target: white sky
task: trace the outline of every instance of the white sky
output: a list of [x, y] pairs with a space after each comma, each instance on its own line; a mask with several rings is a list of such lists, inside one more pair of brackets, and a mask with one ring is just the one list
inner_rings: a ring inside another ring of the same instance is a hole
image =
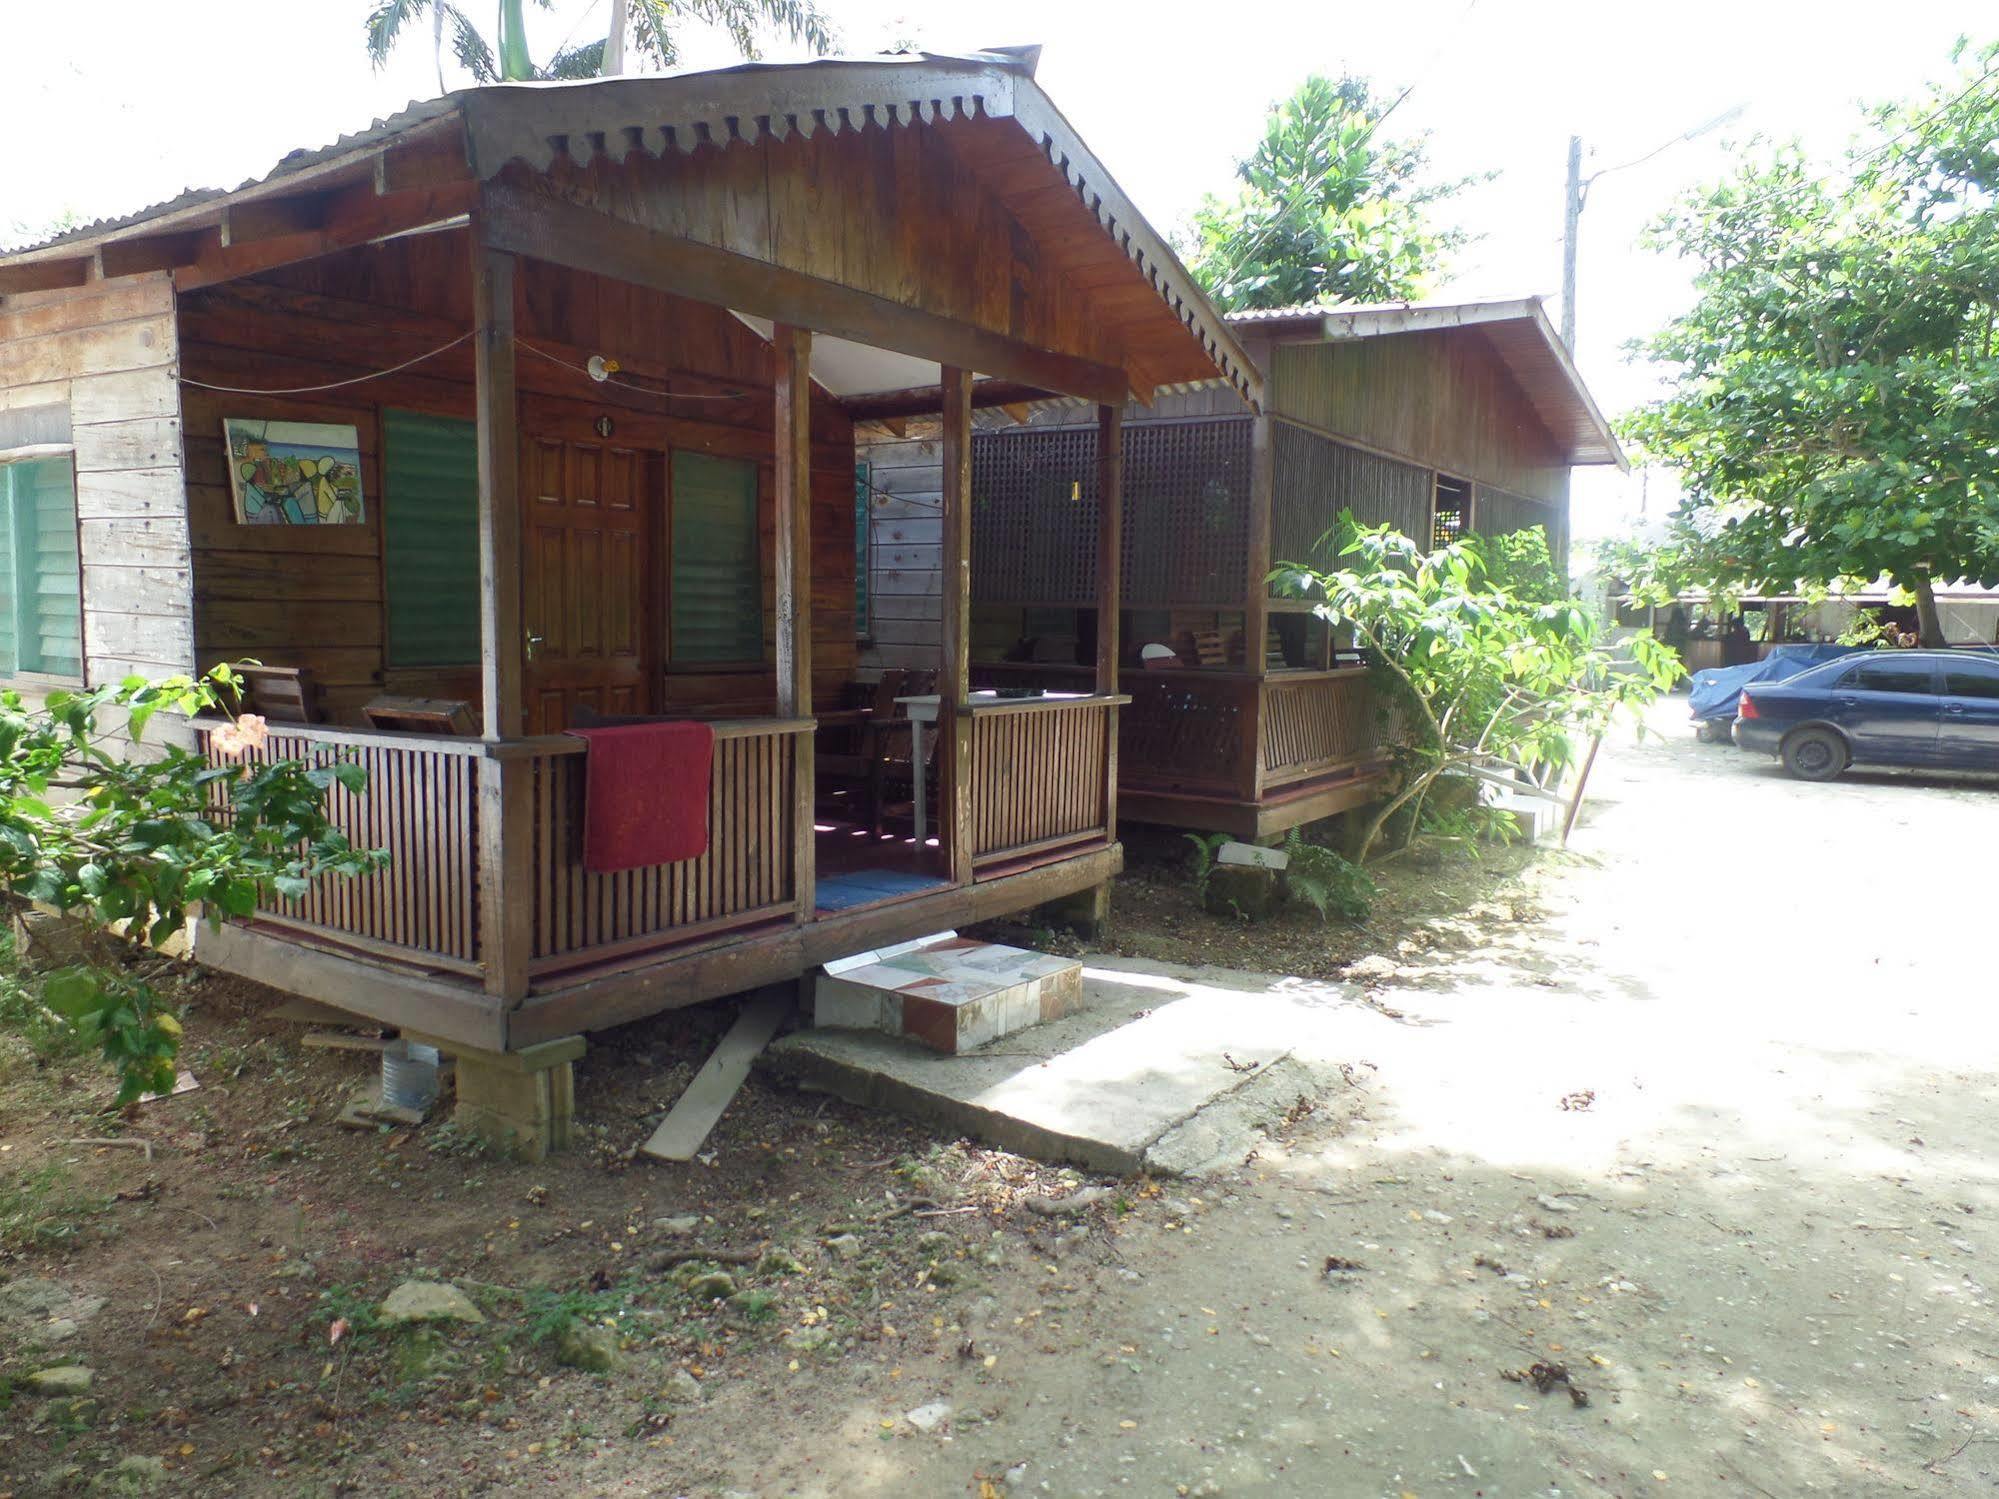
[[[1207, 189], [1227, 189], [1232, 161], [1254, 143], [1264, 108], [1310, 71], [1365, 73], [1389, 91], [1416, 84], [1395, 120], [1403, 131], [1428, 130], [1440, 172], [1500, 174], [1454, 205], [1461, 223], [1482, 236], [1439, 293], [1472, 297], [1544, 293], [1552, 303], [1559, 284], [1562, 181], [1568, 135], [1585, 138], [1586, 172], [1629, 160], [1739, 104], [1744, 113], [1724, 130], [1597, 183], [1584, 216], [1578, 300], [1579, 365], [1609, 414], [1645, 398], [1651, 377], [1622, 352], [1686, 301], [1685, 272], [1637, 243], [1644, 224], [1682, 189], [1723, 171], [1732, 145], [1755, 133], [1802, 137], [1815, 151], [1835, 151], [1855, 126], [1854, 100], [1893, 97], [1948, 72], [1948, 47], [1960, 33], [1993, 34], [1991, 0], [1903, 0], [1891, 9], [1839, 0], [1683, 0], [1671, 5], [1569, 0], [1415, 0], [1366, 6], [1329, 0], [1269, 0], [1234, 8], [1163, 1], [1142, 7], [1102, 0], [1018, 0], [1004, 8], [888, 0], [824, 0], [846, 53], [870, 52], [904, 39], [940, 52], [1035, 41], [1045, 47], [1038, 78], [1156, 227], [1171, 231]], [[368, 0], [98, 0], [90, 7], [0, 0], [0, 37], [19, 66], [0, 95], [0, 241], [22, 238], [67, 211], [90, 217], [124, 213], [192, 186], [231, 185], [266, 171], [289, 149], [318, 146], [437, 89], [426, 26], [379, 75], [361, 45]], [[1585, 469], [1577, 474], [1575, 530], [1582, 537], [1620, 529], [1638, 512], [1645, 481]], [[555, 13], [530, 15], [535, 55], [600, 28], [609, 0], [557, 0]], [[693, 33], [684, 45], [688, 63], [714, 66], [734, 59], [725, 38]], [[1668, 488], [1653, 480], [1648, 511], [1656, 516]], [[491, 0], [461, 0], [483, 22]]]

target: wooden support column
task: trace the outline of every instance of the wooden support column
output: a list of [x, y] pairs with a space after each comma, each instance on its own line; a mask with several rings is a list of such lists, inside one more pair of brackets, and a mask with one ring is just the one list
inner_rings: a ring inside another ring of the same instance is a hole
[[[1095, 692], [1114, 696], [1120, 689], [1121, 634], [1120, 629], [1122, 559], [1123, 475], [1122, 454], [1123, 406], [1106, 404], [1098, 406], [1097, 463], [1098, 518], [1096, 664]], [[1115, 836], [1118, 771], [1118, 709], [1112, 706], [1104, 715], [1108, 741], [1106, 749], [1105, 826]]]
[[960, 367], [942, 367], [942, 432], [940, 602], [941, 607], [938, 735], [940, 759], [938, 820], [949, 876], [955, 883], [969, 883], [972, 876], [971, 780], [973, 774], [971, 718], [962, 710], [969, 693], [969, 555], [971, 524], [971, 402], [973, 373]]
[[[810, 366], [811, 332], [781, 323], [773, 326], [772, 341], [776, 361], [775, 416], [777, 714], [783, 719], [813, 717], [811, 571]], [[792, 793], [793, 856], [799, 918], [810, 921], [816, 909], [814, 825], [815, 787], [813, 740], [808, 734], [797, 741]]]
[[1246, 692], [1251, 710], [1246, 719], [1249, 731], [1242, 743], [1238, 780], [1239, 793], [1250, 801], [1260, 800], [1263, 782], [1262, 730], [1270, 612], [1268, 575], [1272, 566], [1271, 539], [1274, 496], [1273, 418], [1260, 412], [1252, 419], [1250, 484], [1244, 589], [1244, 666], [1250, 680]]
[[[492, 742], [519, 735], [523, 728], [523, 650], [518, 410], [515, 377], [515, 261], [512, 255], [487, 249], [474, 235], [472, 254], [479, 523], [483, 738]], [[527, 994], [531, 919], [526, 903], [532, 884], [530, 763], [488, 756], [479, 763], [480, 952], [487, 992], [512, 1009]]]

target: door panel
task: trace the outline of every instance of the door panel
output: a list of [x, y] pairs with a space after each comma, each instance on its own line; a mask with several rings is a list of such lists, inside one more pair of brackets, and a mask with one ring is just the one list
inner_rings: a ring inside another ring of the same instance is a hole
[[1938, 757], [1942, 763], [1968, 769], [1999, 771], [1999, 663], [1988, 659], [1970, 658], [1944, 663]]
[[553, 733], [568, 727], [580, 707], [602, 714], [642, 714], [650, 711], [649, 526], [657, 507], [646, 503], [649, 490], [663, 485], [663, 464], [650, 452], [536, 437], [525, 441], [523, 459], [527, 535], [524, 547], [524, 609], [529, 652], [526, 664], [528, 733]]
[[1934, 665], [1926, 658], [1908, 660], [1886, 654], [1861, 661], [1832, 689], [1832, 717], [1846, 732], [1853, 745], [1856, 759], [1899, 764], [1935, 763], [1940, 713]]

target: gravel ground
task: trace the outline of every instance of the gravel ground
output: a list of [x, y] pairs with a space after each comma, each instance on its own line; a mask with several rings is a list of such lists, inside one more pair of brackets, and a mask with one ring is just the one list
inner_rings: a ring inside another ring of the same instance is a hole
[[1999, 800], [1987, 784], [1878, 776], [1805, 786], [1730, 748], [1695, 746], [1668, 704], [1656, 740], [1608, 747], [1573, 852], [1540, 868], [1541, 919], [1445, 922], [1391, 958], [1367, 961], [1337, 1015], [1350, 1030], [1354, 1085], [1226, 1178], [1168, 1188], [1164, 1205], [960, 1313], [970, 1343], [806, 1402], [760, 1431], [748, 1419], [773, 1393], [748, 1380], [708, 1413], [739, 1435], [717, 1486], [654, 1491], [789, 1494], [1666, 1495], [1949, 1494], [1999, 1485], [1999, 1342], [1986, 1281], [1999, 1250], [1993, 1019], [1977, 943], [1992, 919], [1983, 853], [1999, 842]]

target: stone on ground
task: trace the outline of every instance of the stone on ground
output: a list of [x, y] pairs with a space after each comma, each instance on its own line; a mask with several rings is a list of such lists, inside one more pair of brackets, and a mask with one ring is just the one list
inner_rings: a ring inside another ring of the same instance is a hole
[[914, 1429], [927, 1434], [935, 1432], [947, 1422], [952, 1414], [953, 1408], [949, 1403], [933, 1402], [918, 1407], [908, 1412], [905, 1418]]
[[88, 1392], [92, 1382], [92, 1372], [88, 1367], [80, 1365], [66, 1365], [35, 1371], [27, 1376], [26, 1383], [36, 1393], [52, 1396], [75, 1396]]
[[556, 1360], [561, 1366], [596, 1373], [609, 1373], [622, 1362], [618, 1335], [614, 1329], [600, 1325], [572, 1324], [559, 1331], [556, 1346]]
[[703, 1388], [699, 1380], [685, 1369], [676, 1369], [667, 1382], [667, 1391], [676, 1400], [686, 1404], [698, 1403], [703, 1397]]
[[380, 1320], [387, 1325], [418, 1324], [454, 1321], [469, 1324], [484, 1324], [485, 1317], [462, 1291], [451, 1284], [411, 1280], [398, 1285], [378, 1308]]

